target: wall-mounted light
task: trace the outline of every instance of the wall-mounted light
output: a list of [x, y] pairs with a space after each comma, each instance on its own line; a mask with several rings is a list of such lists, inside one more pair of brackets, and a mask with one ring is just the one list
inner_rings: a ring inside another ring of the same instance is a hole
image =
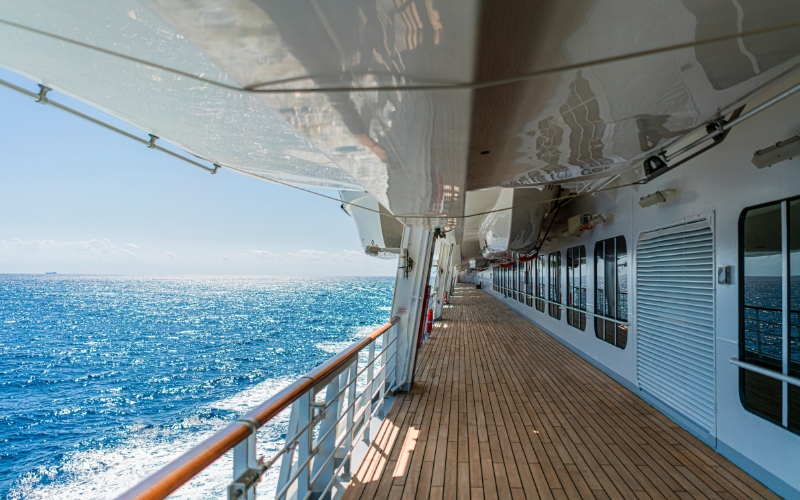
[[795, 157], [800, 157], [800, 133], [788, 139], [777, 143], [773, 146], [755, 152], [751, 162], [758, 168], [763, 168], [771, 166], [777, 163], [791, 159]]
[[670, 189], [664, 190], [657, 191], [649, 195], [645, 196], [640, 199], [638, 203], [642, 208], [646, 208], [661, 203], [666, 202], [669, 197], [674, 193], [674, 190]]

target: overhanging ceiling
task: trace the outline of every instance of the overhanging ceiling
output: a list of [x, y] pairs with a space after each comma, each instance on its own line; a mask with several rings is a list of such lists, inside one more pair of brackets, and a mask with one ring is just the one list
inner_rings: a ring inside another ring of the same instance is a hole
[[[51, 0], [13, 1], [0, 4], [0, 19], [150, 63], [137, 62], [0, 23], [0, 65], [78, 99], [202, 157], [254, 175], [315, 186], [367, 191], [393, 213], [408, 223], [448, 229], [462, 224], [466, 190], [573, 182], [619, 174], [709, 120], [800, 62], [800, 27], [784, 24], [800, 19], [800, 1], [740, 0], [736, 2], [581, 0], [577, 2], [495, 2], [422, 0], [341, 1], [331, 5], [315, 1], [271, 2], [259, 0], [93, 0], [71, 5]], [[268, 90], [272, 93], [251, 93], [236, 88]]]

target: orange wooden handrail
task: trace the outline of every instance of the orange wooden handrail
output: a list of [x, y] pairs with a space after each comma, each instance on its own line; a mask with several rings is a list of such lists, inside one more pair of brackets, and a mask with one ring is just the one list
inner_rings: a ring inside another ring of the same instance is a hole
[[388, 322], [297, 380], [264, 402], [250, 410], [241, 417], [183, 454], [120, 496], [117, 500], [157, 500], [164, 499], [250, 435], [253, 427], [247, 422], [254, 422], [261, 427], [314, 387], [329, 380], [348, 366], [361, 350], [387, 331], [401, 319], [395, 316]]

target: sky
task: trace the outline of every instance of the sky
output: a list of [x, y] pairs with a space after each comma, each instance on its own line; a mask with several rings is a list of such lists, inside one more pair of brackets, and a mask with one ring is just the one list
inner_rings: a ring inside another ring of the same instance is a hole
[[[353, 221], [336, 202], [225, 170], [213, 175], [83, 120], [0, 86], [0, 273], [119, 274], [224, 274], [312, 276], [341, 275], [395, 276], [397, 262], [365, 256]], [[53, 91], [47, 97], [117, 124], [114, 120]], [[0, 78], [38, 92], [35, 84], [0, 68]], [[335, 189], [318, 191], [336, 197]], [[127, 126], [144, 138], [147, 134]]]

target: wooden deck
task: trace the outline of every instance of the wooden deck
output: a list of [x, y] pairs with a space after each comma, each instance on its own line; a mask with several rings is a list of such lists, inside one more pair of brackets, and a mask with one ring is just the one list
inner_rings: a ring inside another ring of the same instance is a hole
[[[345, 499], [456, 498], [598, 498], [672, 498], [778, 498], [775, 494], [588, 363], [483, 291], [460, 287], [419, 355], [414, 388], [408, 393], [398, 396], [345, 494]], [[592, 335], [576, 330], [575, 335]]]

